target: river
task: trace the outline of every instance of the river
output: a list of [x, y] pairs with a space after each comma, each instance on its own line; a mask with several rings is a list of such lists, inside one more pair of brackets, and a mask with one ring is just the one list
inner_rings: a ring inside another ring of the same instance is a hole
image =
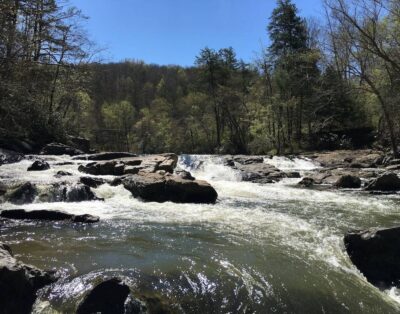
[[[34, 313], [73, 312], [76, 304], [98, 278], [117, 276], [126, 280], [136, 295], [163, 300], [174, 312], [183, 313], [398, 313], [400, 309], [400, 292], [396, 289], [381, 291], [367, 282], [351, 262], [344, 249], [343, 236], [347, 230], [374, 227], [390, 227], [400, 224], [399, 196], [374, 196], [358, 192], [304, 189], [295, 186], [299, 179], [286, 179], [279, 183], [263, 185], [240, 181], [240, 176], [232, 169], [223, 165], [222, 159], [216, 156], [185, 155], [180, 157], [179, 163], [182, 168], [190, 170], [195, 177], [209, 181], [219, 193], [218, 202], [214, 205], [207, 205], [143, 202], [134, 198], [121, 186], [113, 187], [107, 184], [93, 190], [97, 196], [106, 200], [77, 203], [37, 203], [21, 206], [2, 204], [3, 209], [15, 208], [63, 210], [73, 214], [91, 214], [101, 217], [100, 223], [91, 225], [39, 222], [12, 222], [0, 226], [0, 242], [9, 243], [18, 259], [41, 268], [57, 270], [62, 278], [54, 284], [41, 290], [34, 309]], [[27, 167], [33, 162], [26, 160], [0, 167], [1, 181], [29, 181], [36, 184], [66, 181], [76, 182], [82, 174], [77, 170], [79, 163], [66, 156], [45, 156], [52, 169], [38, 172], [26, 172]], [[308, 160], [276, 157], [266, 161], [284, 170], [310, 171], [319, 166]], [[58, 179], [53, 176], [59, 170], [71, 172], [72, 176]], [[73, 162], [69, 165], [56, 165], [63, 162]]]

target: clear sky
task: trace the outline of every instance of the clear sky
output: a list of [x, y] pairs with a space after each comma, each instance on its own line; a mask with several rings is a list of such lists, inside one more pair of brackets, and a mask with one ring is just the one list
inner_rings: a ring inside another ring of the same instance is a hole
[[[83, 11], [89, 18], [85, 25], [91, 39], [95, 41], [99, 46], [107, 49], [103, 56], [104, 61], [120, 61], [126, 59], [138, 59], [149, 63], [166, 64], [192, 65], [201, 48], [206, 46], [216, 49], [232, 46], [237, 53], [238, 57], [251, 62], [264, 46], [268, 45], [266, 26], [270, 15], [276, 4], [276, 0], [70, 0], [71, 3]], [[322, 11], [322, 0], [294, 0], [303, 17], [320, 16]]]

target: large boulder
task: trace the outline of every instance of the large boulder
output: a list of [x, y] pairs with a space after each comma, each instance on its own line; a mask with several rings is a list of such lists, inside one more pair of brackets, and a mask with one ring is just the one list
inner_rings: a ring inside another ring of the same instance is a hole
[[50, 143], [43, 147], [41, 151], [40, 150], [40, 154], [45, 155], [68, 155], [73, 156], [83, 154], [84, 152], [80, 150], [70, 146], [64, 144], [58, 143]]
[[25, 158], [23, 154], [13, 151], [0, 148], [0, 166], [4, 164], [16, 163], [24, 159]]
[[27, 182], [7, 192], [4, 196], [6, 201], [7, 201], [14, 204], [20, 205], [30, 203], [32, 203], [38, 194], [38, 191], [37, 186], [29, 182]]
[[343, 175], [335, 182], [335, 186], [339, 188], [360, 188], [361, 186], [361, 180], [359, 177], [351, 175]]
[[28, 167], [27, 171], [41, 171], [50, 169], [50, 165], [45, 161], [41, 160], [37, 160], [33, 162], [31, 166]]
[[400, 178], [394, 173], [385, 173], [379, 177], [375, 179], [371, 180], [365, 188], [365, 190], [370, 191], [396, 191], [400, 190]]
[[148, 173], [150, 174], [134, 175], [128, 176], [123, 179], [122, 183], [126, 189], [130, 191], [134, 197], [138, 197], [144, 200], [148, 201], [163, 202], [170, 201], [178, 203], [215, 203], [218, 195], [214, 188], [205, 181], [197, 180], [187, 180], [178, 176], [170, 175], [162, 175], [158, 173]]
[[400, 227], [385, 229], [373, 229], [361, 231], [350, 232], [345, 235], [344, 242], [348, 255], [353, 263], [364, 275], [368, 281], [377, 286], [383, 288], [394, 286], [400, 287]]
[[0, 212], [0, 217], [9, 219], [22, 220], [33, 220], [56, 221], [68, 221], [86, 223], [94, 223], [99, 221], [99, 217], [86, 214], [80, 215], [74, 215], [66, 213], [66, 212], [50, 210], [39, 210], [27, 211], [23, 209], [13, 209], [9, 210], [4, 210]]
[[112, 314], [134, 314], [147, 313], [146, 308], [140, 301], [136, 300], [132, 297], [128, 286], [120, 280], [116, 278], [113, 278], [102, 282], [93, 288], [84, 298], [78, 306], [76, 313], [79, 314], [90, 314], [95, 313]]
[[14, 258], [10, 248], [6, 245], [0, 243], [0, 313], [19, 313], [23, 314], [27, 313], [31, 313], [33, 303], [35, 302], [36, 296], [36, 292], [43, 287], [52, 283], [57, 280], [53, 273], [43, 271], [32, 266], [21, 263]]
[[102, 153], [92, 154], [86, 155], [82, 155], [73, 157], [74, 160], [82, 160], [101, 161], [105, 161], [123, 158], [136, 157], [137, 155], [132, 153], [124, 152], [106, 152]]

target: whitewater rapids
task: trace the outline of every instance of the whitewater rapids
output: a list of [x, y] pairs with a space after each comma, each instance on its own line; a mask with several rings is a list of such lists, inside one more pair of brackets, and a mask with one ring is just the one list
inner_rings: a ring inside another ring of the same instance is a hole
[[[37, 303], [36, 312], [46, 312], [50, 307], [62, 312], [71, 310], [75, 301], [86, 290], [89, 277], [118, 275], [128, 279], [133, 290], [151, 292], [155, 289], [158, 295], [169, 300], [177, 312], [225, 312], [242, 313], [246, 312], [329, 313], [395, 313], [400, 311], [399, 291], [395, 288], [383, 292], [369, 284], [351, 263], [343, 247], [343, 234], [350, 229], [362, 229], [370, 227], [389, 227], [400, 224], [399, 201], [398, 196], [371, 196], [355, 192], [323, 191], [297, 188], [296, 183], [301, 179], [287, 179], [275, 184], [257, 184], [241, 181], [239, 173], [224, 164], [221, 156], [185, 155], [179, 158], [179, 167], [189, 171], [198, 179], [205, 179], [214, 186], [220, 196], [216, 205], [143, 202], [134, 198], [121, 186], [103, 185], [93, 190], [98, 197], [106, 200], [76, 203], [40, 203], [18, 206], [6, 203], [1, 205], [2, 209], [18, 208], [63, 210], [73, 214], [91, 214], [101, 217], [101, 223], [93, 226], [67, 226], [61, 223], [15, 223], [0, 227], [0, 241], [10, 244], [19, 259], [39, 267], [59, 270], [64, 279], [41, 293], [46, 303]], [[8, 182], [28, 182], [45, 184], [63, 181], [76, 182], [82, 174], [77, 170], [79, 162], [65, 156], [44, 156], [51, 168], [45, 171], [27, 172], [27, 167], [33, 162], [27, 160], [0, 167], [0, 180]], [[273, 157], [263, 160], [283, 170], [298, 171], [303, 174], [321, 167], [306, 158]], [[53, 176], [60, 170], [71, 172], [72, 176], [57, 178]], [[73, 164], [59, 165], [66, 162]], [[102, 176], [109, 179], [113, 176]]]

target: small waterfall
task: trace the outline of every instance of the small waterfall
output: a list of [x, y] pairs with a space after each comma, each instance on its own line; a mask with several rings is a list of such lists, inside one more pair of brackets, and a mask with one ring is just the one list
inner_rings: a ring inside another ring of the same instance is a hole
[[320, 165], [316, 162], [308, 158], [302, 157], [295, 157], [291, 158], [280, 156], [274, 156], [271, 158], [264, 158], [264, 162], [272, 165], [276, 167], [281, 170], [286, 171], [290, 170], [291, 171], [307, 171], [314, 170], [320, 168]]
[[224, 164], [225, 161], [223, 157], [219, 156], [207, 155], [180, 155], [178, 165], [182, 169], [190, 172], [196, 179], [200, 179], [210, 181], [241, 181], [241, 176], [239, 172]]

